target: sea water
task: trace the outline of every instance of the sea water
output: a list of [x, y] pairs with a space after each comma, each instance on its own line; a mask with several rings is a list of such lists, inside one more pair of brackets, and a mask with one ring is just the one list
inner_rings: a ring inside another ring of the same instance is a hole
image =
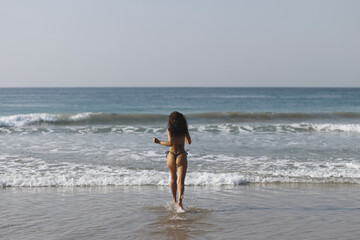
[[189, 168], [186, 184], [200, 186], [238, 185], [248, 183], [360, 183], [360, 89], [264, 88], [87, 88], [43, 89], [0, 89], [0, 186], [49, 186], [168, 185], [168, 171], [164, 162], [166, 148], [152, 143], [152, 136], [166, 141], [167, 115], [176, 110], [186, 114], [193, 143], [185, 148], [189, 153]]
[[[299, 236], [329, 239], [324, 226], [319, 226], [320, 233], [316, 233], [316, 221], [322, 221], [341, 231], [349, 227], [345, 240], [357, 235], [354, 227], [359, 209], [356, 202], [341, 198], [337, 194], [357, 200], [360, 183], [360, 89], [320, 88], [44, 88], [10, 89], [2, 88], [0, 92], [0, 185], [2, 198], [11, 208], [1, 208], [1, 212], [10, 219], [0, 222], [0, 237], [2, 231], [9, 237], [28, 239], [43, 237], [54, 239], [88, 238], [87, 233], [100, 233], [94, 229], [95, 220], [80, 223], [75, 220], [81, 216], [108, 218], [117, 226], [124, 223], [125, 228], [97, 227], [108, 230], [98, 237], [113, 239], [114, 233], [130, 237], [146, 239], [169, 239], [169, 230], [159, 225], [180, 217], [175, 225], [177, 239], [186, 239], [178, 236], [193, 236], [201, 238], [215, 238], [240, 234], [238, 226], [243, 226], [241, 232], [247, 232], [257, 240], [266, 237], [276, 239], [288, 239], [292, 232], [282, 231], [284, 238], [275, 234], [286, 220], [266, 224], [260, 219], [263, 215], [270, 221], [276, 216], [302, 223], [301, 217], [308, 222], [300, 227], [306, 232], [307, 227], [313, 230], [307, 235], [293, 229]], [[185, 217], [174, 215], [168, 207], [170, 197], [169, 176], [164, 153], [168, 148], [152, 143], [152, 136], [165, 141], [168, 115], [175, 110], [186, 114], [193, 143], [185, 147], [188, 152], [188, 170], [185, 183]], [[79, 226], [80, 232], [68, 225], [67, 235], [56, 235], [60, 220], [53, 217], [64, 209], [74, 209], [60, 219]], [[41, 214], [24, 207], [24, 201], [45, 206]], [[25, 225], [24, 216], [29, 221], [39, 221], [41, 229]], [[337, 225], [331, 220], [336, 211], [349, 220], [342, 222], [336, 217]], [[131, 231], [133, 222], [145, 218], [138, 227], [141, 234]], [[126, 223], [116, 219], [121, 218], [113, 207], [126, 208], [118, 211], [126, 215]], [[319, 205], [317, 201], [331, 197], [333, 201], [327, 205]], [[73, 208], [76, 201], [90, 204], [85, 207]], [[114, 205], [108, 206], [100, 205], [104, 197]], [[268, 227], [270, 232], [258, 230], [263, 225]], [[253, 225], [243, 223], [248, 216]], [[189, 221], [196, 225], [194, 229], [187, 225]], [[131, 217], [130, 211], [135, 211], [138, 215]], [[14, 209], [21, 207], [20, 216]], [[160, 231], [153, 231], [151, 223]], [[313, 218], [319, 212], [323, 217]], [[208, 218], [221, 223], [208, 222]], [[226, 218], [231, 213], [235, 219]], [[53, 221], [43, 221], [43, 216]], [[117, 205], [115, 198], [122, 198]], [[195, 233], [186, 234], [186, 229]], [[216, 229], [220, 232], [216, 234], [211, 229]], [[49, 210], [51, 215], [45, 213], [45, 209]]]

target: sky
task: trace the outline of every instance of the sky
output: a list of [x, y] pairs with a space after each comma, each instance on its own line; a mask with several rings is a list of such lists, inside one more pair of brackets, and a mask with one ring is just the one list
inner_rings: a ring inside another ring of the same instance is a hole
[[0, 0], [0, 87], [360, 87], [360, 0], [234, 0], [184, 0], [180, 1], [130, 0], [61, 0], [55, 1], [41, 0]]

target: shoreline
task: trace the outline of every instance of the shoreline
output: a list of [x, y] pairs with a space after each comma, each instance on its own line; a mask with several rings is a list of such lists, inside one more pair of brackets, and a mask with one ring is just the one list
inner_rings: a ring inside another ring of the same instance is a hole
[[[199, 185], [185, 185], [186, 189], [202, 190], [200, 189], [209, 190], [219, 190], [224, 189], [235, 190], [239, 188], [243, 188], [254, 189], [261, 187], [268, 188], [276, 188], [280, 187], [287, 188], [307, 188], [311, 189], [320, 188], [338, 188], [360, 188], [360, 184], [356, 183], [339, 183], [335, 182], [325, 183], [286, 183], [282, 182], [278, 183], [253, 183], [245, 183], [234, 185], [221, 185], [217, 186]], [[54, 189], [65, 189], [63, 190], [70, 189], [99, 190], [104, 189], [114, 189], [112, 190], [121, 189], [131, 189], [152, 188], [162, 190], [166, 189], [170, 189], [170, 186], [162, 185], [106, 185], [104, 186], [0, 186], [0, 190], [12, 190], [10, 189], [19, 190], [29, 190]]]

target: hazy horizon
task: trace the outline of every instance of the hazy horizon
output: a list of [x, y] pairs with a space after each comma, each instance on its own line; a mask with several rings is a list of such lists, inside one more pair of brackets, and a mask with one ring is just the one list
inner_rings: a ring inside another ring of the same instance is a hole
[[286, 88], [293, 89], [347, 89], [360, 89], [360, 87], [346, 87], [336, 86], [332, 87], [312, 86], [261, 86], [59, 86], [61, 87], [55, 86], [40, 86], [36, 87], [30, 86], [26, 87], [18, 86], [16, 87], [0, 87], [0, 89], [47, 89], [45, 88], [52, 89], [63, 89], [80, 88], [78, 89], [85, 88], [245, 88], [254, 89], [258, 88], [259, 89], [264, 88], [264, 89], [268, 88], [270, 89], [272, 88], [277, 89], [275, 88], [282, 89], [280, 88], [288, 89]]
[[250, 1], [217, 1], [207, 0], [174, 2], [170, 1], [61, 1], [12, 1], [6, 0], [0, 2], [0, 87], [159, 87], [337, 87], [360, 87], [360, 16], [357, 11], [360, 7], [360, 1], [287, 1], [283, 0], [269, 1], [262, 0]]

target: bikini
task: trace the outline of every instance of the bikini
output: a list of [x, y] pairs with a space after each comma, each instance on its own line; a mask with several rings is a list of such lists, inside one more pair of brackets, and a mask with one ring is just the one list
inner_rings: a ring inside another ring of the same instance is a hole
[[[174, 157], [176, 161], [177, 157], [185, 153], [187, 155], [188, 154], [185, 150], [179, 153], [174, 153], [170, 151], [167, 151], [165, 152], [166, 156], [167, 157], [170, 152]], [[178, 143], [179, 148], [181, 145], [183, 149], [183, 145], [179, 144]]]
[[166, 151], [165, 153], [167, 158], [167, 156], [170, 152], [174, 157], [176, 161], [177, 157], [185, 153], [186, 155], [189, 154], [185, 151], [181, 152], [177, 154], [170, 151]]

